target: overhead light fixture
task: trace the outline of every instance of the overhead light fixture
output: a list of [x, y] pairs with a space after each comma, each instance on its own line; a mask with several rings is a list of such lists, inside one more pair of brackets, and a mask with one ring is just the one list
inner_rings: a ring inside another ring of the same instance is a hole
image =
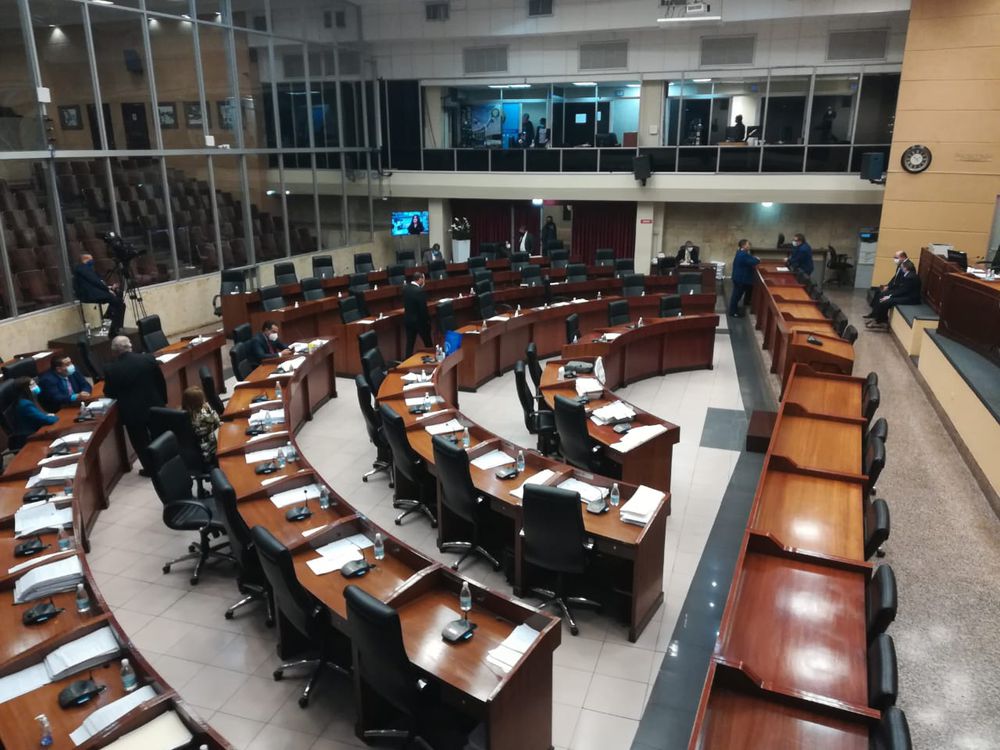
[[532, 86], [529, 84], [523, 83], [521, 84], [494, 84], [488, 85], [488, 88], [493, 89], [520, 89], [529, 88]]
[[590, 81], [590, 82], [584, 81], [586, 82], [574, 82], [573, 85], [579, 87], [595, 87], [598, 83]]
[[712, 79], [710, 78], [696, 78], [691, 80], [694, 83], [708, 83], [712, 81]]
[[105, 5], [113, 5], [114, 3], [110, 0], [91, 0], [94, 4]]
[[538, 207], [542, 206], [544, 204], [544, 200], [540, 198], [533, 198], [532, 201], [532, 205]]
[[673, 17], [662, 17], [656, 19], [657, 23], [670, 23], [685, 22], [708, 21], [722, 21], [722, 15], [711, 15], [709, 16], [695, 16]]
[[759, 204], [764, 208], [770, 208], [774, 205], [773, 202], [767, 201], [763, 202]]
[[182, 14], [181, 17], [183, 19], [190, 21], [191, 19], [190, 15], [186, 14]]
[[625, 85], [628, 88], [632, 88], [636, 89], [641, 88], [641, 84], [639, 83], [630, 83]]

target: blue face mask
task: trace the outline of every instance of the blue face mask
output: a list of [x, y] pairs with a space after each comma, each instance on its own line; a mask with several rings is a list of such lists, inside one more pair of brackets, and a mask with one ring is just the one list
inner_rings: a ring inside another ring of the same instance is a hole
[[40, 387], [36, 384], [32, 384], [30, 387], [31, 392], [36, 396], [40, 394]]
[[69, 364], [67, 367], [67, 377], [71, 376], [75, 373], [76, 369], [74, 364]]
[[85, 265], [92, 268], [94, 266], [95, 262], [93, 259], [86, 261]]

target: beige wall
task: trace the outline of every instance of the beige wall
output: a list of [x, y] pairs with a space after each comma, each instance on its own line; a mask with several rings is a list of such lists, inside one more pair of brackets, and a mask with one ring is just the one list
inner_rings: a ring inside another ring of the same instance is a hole
[[[984, 257], [1000, 185], [1000, 41], [1000, 0], [912, 0], [881, 224], [874, 280], [886, 280], [893, 270], [891, 255], [901, 248], [917, 259], [920, 248], [930, 242], [949, 243], [968, 253], [970, 261]], [[914, 144], [926, 145], [932, 152], [932, 164], [923, 174], [908, 175], [900, 166], [901, 153]]]

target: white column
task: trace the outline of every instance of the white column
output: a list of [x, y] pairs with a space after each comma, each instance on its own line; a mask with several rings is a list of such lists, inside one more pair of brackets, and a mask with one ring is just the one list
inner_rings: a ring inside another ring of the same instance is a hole
[[661, 145], [662, 141], [661, 130], [663, 126], [663, 114], [665, 81], [647, 81], [642, 83], [640, 90], [639, 130], [637, 139], [639, 147], [653, 147]]
[[654, 216], [655, 204], [651, 202], [638, 202], [636, 208], [635, 249], [634, 264], [636, 272], [646, 274], [650, 272], [651, 259], [656, 253], [653, 247], [654, 227]]
[[451, 237], [449, 231], [452, 215], [451, 217], [450, 200], [438, 198], [429, 198], [428, 202], [429, 222], [429, 242], [431, 246], [436, 243], [440, 245], [445, 258], [450, 258], [451, 244]]

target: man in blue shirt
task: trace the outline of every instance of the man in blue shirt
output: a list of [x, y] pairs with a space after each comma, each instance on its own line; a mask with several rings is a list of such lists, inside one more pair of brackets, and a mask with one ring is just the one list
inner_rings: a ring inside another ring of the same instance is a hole
[[793, 249], [789, 256], [787, 263], [789, 268], [793, 271], [800, 270], [810, 276], [813, 272], [814, 267], [812, 255], [812, 248], [806, 241], [804, 235], [800, 233], [795, 233], [792, 241]]
[[748, 302], [754, 282], [753, 269], [761, 260], [751, 254], [751, 245], [748, 239], [741, 239], [738, 243], [737, 253], [733, 261], [732, 272], [732, 279], [733, 289], [729, 306], [728, 314], [733, 317], [743, 317], [738, 310], [738, 304], [741, 297]]
[[70, 358], [65, 356], [53, 359], [51, 369], [41, 374], [36, 381], [40, 388], [39, 401], [45, 409], [54, 412], [65, 406], [75, 405], [79, 402], [82, 394], [84, 398], [91, 393], [91, 386], [85, 378], [76, 369]]

